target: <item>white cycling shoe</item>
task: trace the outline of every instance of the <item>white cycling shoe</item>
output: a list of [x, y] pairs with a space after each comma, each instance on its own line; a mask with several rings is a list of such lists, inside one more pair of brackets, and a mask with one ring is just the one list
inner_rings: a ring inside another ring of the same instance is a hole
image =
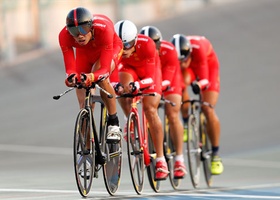
[[110, 125], [109, 124], [108, 129], [106, 141], [108, 143], [118, 143], [121, 139], [122, 135], [120, 127], [115, 125], [114, 126]]

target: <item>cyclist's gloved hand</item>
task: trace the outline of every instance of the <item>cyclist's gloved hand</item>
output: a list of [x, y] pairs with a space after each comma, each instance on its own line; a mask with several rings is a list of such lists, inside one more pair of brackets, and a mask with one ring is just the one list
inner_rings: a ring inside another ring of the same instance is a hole
[[166, 80], [162, 81], [162, 91], [164, 92], [169, 90], [170, 88], [170, 81], [169, 80]]
[[77, 79], [77, 74], [76, 73], [72, 73], [69, 75], [68, 76], [65, 80], [65, 83], [67, 87], [74, 87], [76, 85]]
[[124, 87], [120, 84], [122, 83], [118, 83], [113, 86], [113, 87], [115, 91], [115, 93], [119, 95], [123, 93], [124, 91]]
[[136, 82], [130, 82], [129, 84], [130, 88], [130, 92], [133, 94], [137, 94], [138, 93], [140, 89], [140, 85], [138, 81], [134, 81]]
[[196, 82], [192, 82], [191, 85], [192, 89], [194, 94], [199, 94], [200, 92], [200, 87], [199, 83], [195, 81]]
[[80, 76], [81, 80], [81, 83], [86, 87], [90, 87], [94, 81], [94, 74], [92, 73], [87, 73], [85, 74], [81, 74], [81, 78]]

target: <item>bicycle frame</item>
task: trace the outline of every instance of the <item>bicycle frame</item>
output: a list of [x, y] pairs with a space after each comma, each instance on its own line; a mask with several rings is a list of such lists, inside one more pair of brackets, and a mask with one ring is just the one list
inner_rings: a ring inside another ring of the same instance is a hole
[[[103, 171], [103, 176], [106, 188], [109, 194], [112, 195], [118, 190], [120, 180], [122, 157], [122, 147], [121, 142], [112, 144], [106, 142], [107, 122], [108, 115], [106, 107], [100, 95], [94, 95], [91, 91], [96, 88], [108, 95], [108, 98], [112, 98], [113, 96], [97, 84], [101, 80], [88, 87], [82, 86], [79, 82], [75, 87], [71, 88], [60, 94], [53, 97], [53, 99], [57, 100], [62, 96], [76, 88], [81, 89], [85, 89], [84, 107], [80, 109], [76, 120], [74, 136], [74, 164], [76, 181], [80, 194], [84, 197], [86, 197], [90, 191], [93, 179], [94, 178], [98, 178], [98, 173], [102, 167]], [[94, 116], [94, 111], [93, 111], [95, 103], [100, 103], [100, 109], [99, 117]], [[100, 119], [99, 123], [100, 127], [98, 132], [96, 125], [97, 119]]]

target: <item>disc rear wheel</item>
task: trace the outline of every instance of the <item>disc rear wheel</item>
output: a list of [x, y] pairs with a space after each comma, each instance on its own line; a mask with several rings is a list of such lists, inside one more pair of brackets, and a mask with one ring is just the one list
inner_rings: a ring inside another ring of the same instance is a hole
[[[115, 143], [106, 143], [106, 139], [108, 128], [107, 130], [107, 125], [106, 121], [103, 125], [103, 127], [101, 137], [101, 149], [103, 153], [103, 156], [105, 156], [105, 163], [103, 166], [103, 175], [105, 184], [107, 191], [110, 195], [114, 195], [117, 191], [119, 187], [120, 183], [122, 164], [122, 141], [120, 140], [119, 142]], [[103, 112], [101, 112], [105, 115], [107, 114], [106, 109], [107, 108], [103, 108]]]

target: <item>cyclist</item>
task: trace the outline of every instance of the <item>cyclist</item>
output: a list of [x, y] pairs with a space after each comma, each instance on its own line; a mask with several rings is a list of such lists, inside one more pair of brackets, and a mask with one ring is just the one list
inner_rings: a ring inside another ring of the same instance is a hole
[[[63, 56], [67, 79], [66, 77], [65, 82], [66, 86], [70, 87], [74, 87], [78, 81], [81, 81], [84, 86], [90, 86], [94, 82], [100, 79], [104, 79], [99, 82], [100, 87], [112, 94], [114, 94], [114, 90], [109, 81], [109, 77], [113, 71], [119, 61], [122, 51], [122, 42], [114, 31], [114, 24], [109, 18], [103, 15], [93, 15], [86, 8], [78, 7], [70, 10], [66, 18], [66, 26], [61, 31], [59, 35], [59, 41]], [[108, 129], [107, 142], [118, 142], [121, 138], [121, 131], [119, 127], [119, 122], [117, 114], [116, 100], [115, 96], [111, 99], [101, 92], [100, 94], [108, 110], [109, 115], [108, 120]], [[76, 93], [80, 108], [84, 107], [85, 89], [77, 89]], [[82, 72], [86, 77], [82, 78], [81, 76]]]
[[[143, 92], [146, 93], [156, 93], [156, 96], [143, 96], [143, 108], [148, 122], [151, 135], [157, 155], [156, 159], [155, 180], [165, 180], [168, 176], [169, 173], [163, 151], [163, 136], [162, 123], [158, 115], [157, 110], [161, 97], [161, 80], [160, 61], [153, 40], [145, 35], [137, 34], [137, 29], [134, 23], [128, 20], [120, 20], [115, 25], [115, 29], [123, 43], [123, 54], [119, 69], [119, 74], [120, 84], [124, 87], [116, 87], [118, 93], [129, 92], [136, 93], [140, 90], [146, 88]], [[124, 112], [125, 116], [129, 115], [131, 99], [120, 99], [119, 102]]]
[[[171, 41], [175, 46], [178, 54], [178, 58], [180, 62], [183, 79], [186, 85], [190, 85], [191, 82], [196, 79], [200, 80], [207, 79], [209, 82], [208, 88], [202, 91], [202, 100], [208, 102], [214, 106], [216, 105], [219, 95], [220, 87], [219, 64], [218, 58], [214, 50], [212, 45], [208, 39], [202, 36], [187, 36], [180, 34], [175, 34], [171, 39]], [[211, 171], [213, 175], [217, 175], [222, 173], [224, 168], [220, 156], [218, 155], [220, 138], [220, 122], [216, 113], [214, 109], [207, 106], [203, 106], [202, 109], [206, 117], [207, 121], [207, 130], [212, 146], [212, 160]], [[184, 118], [184, 122], [186, 122], [188, 113], [187, 107], [182, 109], [182, 114]], [[186, 88], [183, 93], [183, 100], [189, 99], [189, 95]]]
[[186, 173], [186, 168], [184, 164], [183, 147], [183, 127], [182, 123], [180, 119], [180, 110], [182, 99], [182, 87], [181, 83], [182, 79], [182, 76], [180, 68], [180, 64], [177, 58], [177, 53], [174, 46], [168, 41], [162, 40], [162, 35], [159, 29], [153, 26], [145, 26], [140, 30], [140, 34], [143, 34], [152, 38], [156, 45], [156, 48], [159, 54], [160, 59], [161, 63], [162, 75], [162, 86], [169, 85], [169, 89], [165, 90], [163, 88], [163, 94], [166, 99], [172, 101], [177, 105], [173, 106], [168, 103], [165, 108], [169, 123], [171, 135], [173, 141], [176, 146], [176, 152], [174, 168], [174, 178], [178, 179], [183, 178]]

